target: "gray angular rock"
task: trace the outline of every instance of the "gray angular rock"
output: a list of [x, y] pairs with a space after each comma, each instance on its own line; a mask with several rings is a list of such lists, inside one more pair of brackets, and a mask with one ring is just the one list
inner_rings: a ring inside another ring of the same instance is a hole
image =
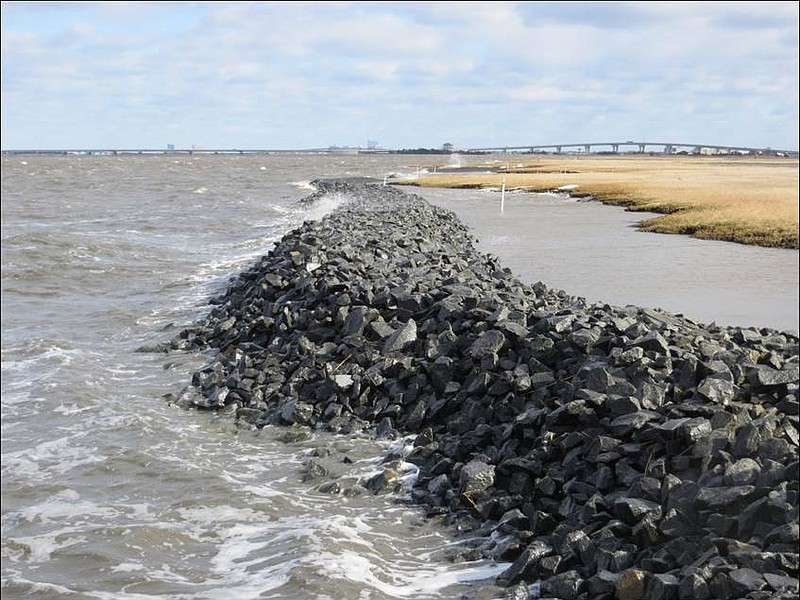
[[711, 509], [721, 509], [737, 503], [745, 501], [752, 496], [756, 489], [753, 485], [740, 485], [738, 486], [712, 488], [701, 488], [697, 495], [697, 501], [701, 507]]
[[728, 575], [730, 581], [731, 589], [735, 597], [741, 597], [753, 592], [759, 591], [763, 589], [767, 586], [767, 582], [761, 574], [750, 568], [740, 568], [731, 571]]
[[497, 578], [497, 584], [505, 586], [512, 585], [532, 572], [533, 567], [543, 558], [552, 554], [553, 548], [545, 542], [541, 540], [535, 540], [529, 544], [516, 560], [504, 571]]
[[576, 600], [580, 594], [584, 587], [584, 582], [577, 570], [572, 570], [552, 576], [543, 582], [542, 589], [544, 594], [565, 600]]
[[505, 336], [500, 330], [492, 329], [483, 332], [473, 343], [468, 350], [468, 354], [474, 358], [480, 359], [488, 355], [495, 354], [500, 350], [505, 342]]
[[696, 573], [691, 573], [680, 580], [678, 594], [679, 600], [710, 600], [711, 596], [711, 592], [705, 579]]
[[711, 402], [722, 405], [726, 405], [733, 400], [736, 394], [736, 388], [732, 382], [714, 377], [708, 377], [701, 382], [697, 387], [697, 391], [702, 397]]
[[638, 498], [622, 497], [616, 499], [613, 504], [616, 514], [625, 522], [633, 526], [638, 522], [646, 515], [652, 515], [656, 518], [660, 518], [662, 509], [659, 503]]
[[797, 384], [800, 377], [800, 367], [796, 364], [786, 365], [783, 369], [779, 370], [766, 365], [754, 365], [748, 369], [747, 374], [749, 382], [754, 386], [767, 388], [785, 385], [791, 383]]
[[725, 485], [731, 486], [748, 485], [756, 484], [761, 474], [761, 467], [757, 461], [749, 457], [740, 459], [730, 465], [725, 469], [724, 478]]
[[464, 465], [461, 471], [459, 479], [459, 486], [462, 494], [470, 495], [484, 490], [491, 486], [494, 482], [495, 476], [495, 467], [480, 460], [474, 460]]
[[655, 573], [651, 575], [647, 578], [645, 590], [645, 597], [649, 600], [677, 600], [679, 595], [679, 588], [680, 582], [676, 575]]
[[766, 572], [762, 575], [766, 581], [768, 586], [774, 591], [778, 592], [785, 591], [796, 592], [800, 591], [800, 580], [796, 577], [790, 577]]
[[641, 348], [646, 351], [664, 354], [669, 354], [669, 344], [665, 338], [658, 332], [651, 332], [633, 341], [632, 346]]
[[382, 355], [388, 355], [392, 353], [402, 351], [417, 340], [417, 327], [416, 323], [413, 319], [409, 319], [406, 323], [402, 324], [397, 330], [388, 337], [383, 345], [382, 350]]

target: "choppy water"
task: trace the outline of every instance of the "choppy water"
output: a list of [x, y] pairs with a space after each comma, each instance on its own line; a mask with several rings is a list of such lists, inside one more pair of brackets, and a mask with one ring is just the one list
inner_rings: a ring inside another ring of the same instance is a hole
[[[182, 410], [167, 403], [163, 394], [180, 391], [204, 357], [139, 353], [137, 347], [161, 341], [205, 312], [208, 296], [221, 290], [229, 275], [270, 249], [283, 232], [307, 219], [321, 217], [330, 206], [303, 213], [294, 203], [310, 191], [301, 183], [317, 177], [413, 172], [420, 157], [371, 156], [171, 157], [8, 156], [2, 158], [2, 585], [2, 598], [226, 598], [302, 598], [353, 599], [493, 597], [491, 580], [506, 565], [450, 558], [468, 552], [470, 544], [403, 502], [403, 494], [323, 493], [304, 467], [311, 458], [354, 485], [374, 472], [387, 447], [368, 440], [322, 435], [303, 441], [286, 441], [281, 429], [235, 430], [230, 416]], [[640, 300], [617, 301], [600, 276], [592, 293], [572, 288], [539, 267], [546, 263], [565, 274], [585, 265], [569, 259], [581, 244], [548, 238], [548, 219], [580, 223], [580, 216], [600, 208], [608, 244], [622, 235], [631, 216], [619, 210], [552, 197], [510, 197], [498, 222], [495, 199], [486, 192], [425, 192], [434, 203], [454, 204], [467, 224], [474, 224], [483, 245], [521, 273], [576, 294], [638, 305]], [[792, 271], [795, 279], [778, 285], [794, 315], [797, 307], [797, 252], [769, 254], [762, 273]], [[740, 304], [742, 324], [780, 326], [748, 301]], [[685, 240], [687, 261], [693, 262], [694, 240], [638, 233], [639, 246]], [[712, 282], [696, 294], [723, 309]], [[719, 245], [718, 262], [740, 247]], [[658, 280], [651, 292], [659, 300], [669, 295]], [[635, 288], [653, 286], [645, 276], [632, 274], [643, 282]], [[761, 250], [743, 249], [756, 262]], [[522, 223], [534, 211], [536, 222]]]

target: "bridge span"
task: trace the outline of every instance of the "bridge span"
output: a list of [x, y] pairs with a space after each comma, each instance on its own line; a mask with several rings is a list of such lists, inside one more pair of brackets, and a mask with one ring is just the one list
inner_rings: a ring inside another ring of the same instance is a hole
[[591, 153], [593, 148], [608, 148], [611, 153], [619, 153], [620, 148], [634, 148], [636, 152], [644, 154], [650, 148], [656, 148], [659, 153], [670, 155], [680, 153], [701, 154], [705, 151], [726, 154], [734, 154], [782, 156], [798, 157], [798, 150], [778, 150], [770, 148], [762, 148], [739, 146], [731, 146], [708, 144], [698, 144], [666, 142], [629, 141], [576, 143], [566, 144], [554, 144], [514, 146], [499, 146], [467, 149], [468, 152], [496, 152], [500, 153], [515, 152], [525, 152], [532, 153], [550, 151], [560, 154], [566, 149], [574, 149], [587, 154]]

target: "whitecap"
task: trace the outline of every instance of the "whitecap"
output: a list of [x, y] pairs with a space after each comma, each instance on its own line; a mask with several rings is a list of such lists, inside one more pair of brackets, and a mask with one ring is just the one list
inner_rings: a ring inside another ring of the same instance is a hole
[[126, 573], [142, 571], [146, 569], [146, 567], [140, 564], [123, 562], [118, 564], [111, 567], [111, 572], [118, 573]]
[[[3, 458], [3, 472], [17, 476], [24, 475], [29, 479], [36, 478], [40, 480], [47, 479], [56, 474], [63, 474], [81, 466], [105, 462], [103, 458], [91, 453], [90, 449], [73, 443], [73, 439], [64, 437], [43, 442], [32, 448], [27, 448], [18, 452], [4, 453]], [[75, 436], [80, 437], [82, 433]]]
[[313, 561], [321, 574], [328, 578], [360, 583], [394, 598], [416, 598], [421, 595], [434, 596], [446, 588], [458, 584], [492, 579], [508, 568], [509, 564], [479, 563], [460, 568], [449, 565], [436, 568], [422, 568], [417, 564], [409, 564], [406, 571], [401, 563], [397, 563], [388, 568], [391, 573], [379, 573], [378, 565], [372, 563], [367, 555], [347, 550], [336, 553], [326, 552], [318, 554]]
[[317, 188], [313, 185], [312, 185], [311, 181], [293, 181], [288, 183], [299, 189], [312, 191], [316, 191]]
[[320, 220], [332, 212], [352, 199], [351, 195], [338, 193], [329, 193], [318, 200], [309, 208], [303, 208], [301, 213], [305, 219], [312, 220]]
[[68, 536], [69, 530], [64, 530], [35, 536], [17, 537], [7, 539], [10, 543], [22, 546], [25, 550], [26, 560], [33, 563], [50, 561], [53, 553], [59, 550], [84, 542], [86, 540], [81, 536]]
[[[280, 213], [284, 214], [289, 212], [290, 210], [289, 208], [283, 205], [273, 204], [275, 203], [271, 203], [266, 206], [271, 210]], [[274, 220], [269, 222], [270, 225], [274, 224]]]
[[190, 508], [179, 508], [177, 512], [183, 519], [196, 523], [208, 525], [215, 525], [221, 522], [257, 522], [263, 520], [263, 514], [248, 508], [236, 508], [229, 505], [218, 505], [211, 507], [205, 506]]
[[79, 407], [74, 403], [70, 403], [66, 404], [62, 402], [60, 405], [53, 408], [54, 413], [62, 414], [65, 416], [73, 416], [87, 411], [91, 411], [96, 410], [96, 406], [89, 406]]
[[51, 496], [43, 502], [26, 507], [18, 513], [21, 518], [30, 522], [45, 523], [64, 518], [88, 515], [94, 520], [101, 517], [117, 515], [117, 511], [107, 507], [102, 507], [94, 502], [82, 500], [77, 492], [71, 489], [65, 489]]
[[12, 587], [25, 588], [25, 597], [35, 597], [34, 594], [42, 594], [43, 597], [69, 597], [76, 594], [75, 590], [60, 585], [33, 581], [19, 576], [4, 577], [3, 589], [6, 590]]

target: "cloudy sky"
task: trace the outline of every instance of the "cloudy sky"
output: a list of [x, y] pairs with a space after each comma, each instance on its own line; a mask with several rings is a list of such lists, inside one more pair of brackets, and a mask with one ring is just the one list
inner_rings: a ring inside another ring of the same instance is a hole
[[275, 2], [2, 2], [2, 149], [21, 149], [206, 147], [279, 149], [366, 145], [372, 139], [385, 148], [433, 148], [449, 142], [462, 149], [490, 146], [638, 140], [798, 149], [798, 2]]

